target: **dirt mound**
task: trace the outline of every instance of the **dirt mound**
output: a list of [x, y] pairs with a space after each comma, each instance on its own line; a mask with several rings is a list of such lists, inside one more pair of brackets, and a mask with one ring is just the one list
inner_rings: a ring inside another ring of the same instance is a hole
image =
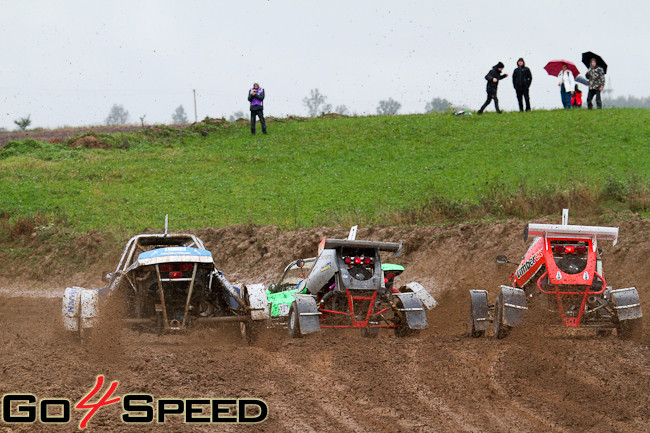
[[95, 149], [110, 149], [110, 146], [104, 142], [99, 140], [97, 137], [90, 135], [80, 137], [80, 138], [76, 140], [71, 144], [71, 148], [75, 148], [79, 147]]

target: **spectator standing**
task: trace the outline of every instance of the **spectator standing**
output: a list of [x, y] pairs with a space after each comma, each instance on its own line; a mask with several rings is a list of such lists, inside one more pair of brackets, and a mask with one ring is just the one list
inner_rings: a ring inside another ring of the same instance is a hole
[[588, 109], [592, 109], [593, 105], [592, 101], [595, 95], [598, 109], [602, 109], [601, 92], [603, 90], [605, 83], [605, 74], [603, 68], [596, 65], [596, 59], [592, 57], [590, 64], [591, 66], [586, 74], [586, 78], [589, 79], [589, 89], [587, 99]]
[[559, 80], [558, 85], [561, 89], [561, 95], [563, 107], [566, 109], [571, 109], [571, 97], [574, 92], [575, 84], [573, 73], [569, 70], [567, 65], [563, 64], [560, 72], [558, 75]]
[[581, 108], [582, 104], [582, 93], [584, 93], [580, 90], [578, 85], [576, 83], [575, 88], [575, 90], [573, 95], [571, 98], [571, 104], [572, 108], [574, 107]]
[[260, 122], [262, 127], [263, 134], [267, 134], [266, 124], [263, 113], [263, 101], [265, 97], [265, 93], [264, 89], [260, 87], [258, 83], [254, 83], [248, 94], [248, 101], [250, 101], [251, 123], [251, 133], [254, 135], [256, 132], [256, 116], [259, 117]]
[[502, 62], [498, 62], [488, 73], [485, 77], [487, 81], [486, 90], [487, 94], [487, 98], [485, 102], [478, 112], [479, 115], [482, 114], [485, 109], [490, 103], [493, 99], [495, 106], [496, 112], [500, 114], [501, 112], [498, 105], [497, 91], [498, 87], [498, 81], [508, 76], [508, 74], [500, 74], [503, 70], [504, 66]]
[[525, 66], [525, 62], [523, 58], [519, 58], [517, 63], [518, 67], [514, 71], [512, 77], [513, 81], [513, 85], [515, 89], [519, 107], [519, 112], [524, 111], [522, 98], [525, 99], [526, 107], [526, 111], [530, 111], [529, 88], [532, 82], [532, 74], [529, 68]]

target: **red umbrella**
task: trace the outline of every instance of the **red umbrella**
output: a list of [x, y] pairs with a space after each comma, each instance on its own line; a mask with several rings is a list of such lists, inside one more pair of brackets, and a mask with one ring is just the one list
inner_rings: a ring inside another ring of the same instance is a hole
[[563, 65], [566, 65], [576, 78], [580, 74], [575, 64], [569, 61], [565, 60], [554, 60], [549, 62], [544, 68], [548, 74], [554, 76], [558, 76], [561, 70]]

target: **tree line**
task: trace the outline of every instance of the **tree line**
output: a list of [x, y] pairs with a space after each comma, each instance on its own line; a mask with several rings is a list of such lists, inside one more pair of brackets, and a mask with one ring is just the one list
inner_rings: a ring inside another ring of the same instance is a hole
[[[318, 88], [313, 88], [303, 100], [303, 104], [306, 108], [310, 117], [316, 117], [326, 114], [334, 113], [344, 115], [350, 115], [351, 113], [347, 106], [342, 104], [338, 105], [333, 108], [331, 104], [327, 102], [327, 97], [320, 92]], [[625, 108], [650, 108], [650, 97], [620, 96], [616, 98], [607, 97], [603, 98], [603, 104], [608, 107]], [[129, 120], [129, 113], [121, 104], [113, 104], [104, 122], [108, 126], [125, 125]], [[452, 111], [462, 108], [443, 98], [436, 97], [426, 103], [424, 109], [425, 113]], [[379, 101], [376, 110], [378, 115], [397, 115], [401, 107], [401, 103], [389, 97], [388, 99]], [[171, 116], [173, 124], [183, 125], [189, 122], [184, 108], [181, 104], [174, 111]], [[18, 130], [25, 131], [32, 124], [31, 115], [14, 120]], [[236, 111], [229, 117], [228, 121], [234, 121], [238, 119], [247, 117], [243, 111]], [[145, 114], [139, 119], [144, 127]]]

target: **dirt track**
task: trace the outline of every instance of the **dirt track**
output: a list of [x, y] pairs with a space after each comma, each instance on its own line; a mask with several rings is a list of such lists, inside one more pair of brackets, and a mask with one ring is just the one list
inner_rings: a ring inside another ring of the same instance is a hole
[[[402, 340], [385, 331], [376, 339], [364, 339], [356, 332], [330, 332], [290, 341], [281, 330], [268, 330], [255, 347], [241, 345], [233, 329], [198, 329], [187, 336], [154, 336], [123, 329], [101, 332], [93, 344], [82, 348], [63, 332], [59, 321], [60, 301], [56, 298], [0, 295], [0, 395], [9, 392], [32, 393], [40, 397], [63, 397], [77, 403], [92, 387], [98, 374], [119, 382], [117, 394], [146, 393], [158, 398], [258, 397], [269, 403], [270, 419], [257, 426], [192, 426], [173, 415], [163, 429], [160, 425], [129, 427], [121, 422], [118, 404], [100, 409], [86, 431], [266, 431], [271, 432], [294, 431], [340, 432], [355, 431], [507, 432], [576, 431], [603, 432], [650, 432], [650, 353], [647, 323], [641, 341], [621, 341], [615, 337], [597, 338], [591, 332], [541, 328], [533, 313], [529, 327], [515, 330], [506, 340], [474, 339], [465, 336], [469, 288], [494, 288], [505, 282], [510, 270], [492, 264], [494, 255], [504, 252], [516, 259], [523, 253], [522, 224], [493, 224], [483, 223], [443, 228], [379, 228], [359, 231], [359, 238], [388, 240], [404, 239], [408, 250], [398, 261], [408, 267], [402, 281], [419, 280], [429, 287], [441, 305], [429, 314], [430, 328], [414, 338]], [[272, 228], [207, 229], [199, 233], [214, 250], [223, 270], [239, 280], [256, 279], [249, 266], [256, 263], [276, 272], [258, 273], [257, 280], [269, 282], [293, 255], [310, 255], [323, 229], [288, 233]], [[649, 311], [647, 234], [650, 222], [640, 219], [621, 224], [621, 239], [618, 246], [605, 245], [605, 269], [609, 284], [619, 288], [635, 284], [640, 290], [646, 315]], [[73, 422], [53, 430], [73, 431], [81, 418], [81, 411], [73, 411]], [[42, 431], [42, 424], [29, 427], [11, 426], [12, 431]], [[345, 230], [339, 229], [327, 234], [340, 237]], [[216, 245], [229, 246], [217, 252]]]

